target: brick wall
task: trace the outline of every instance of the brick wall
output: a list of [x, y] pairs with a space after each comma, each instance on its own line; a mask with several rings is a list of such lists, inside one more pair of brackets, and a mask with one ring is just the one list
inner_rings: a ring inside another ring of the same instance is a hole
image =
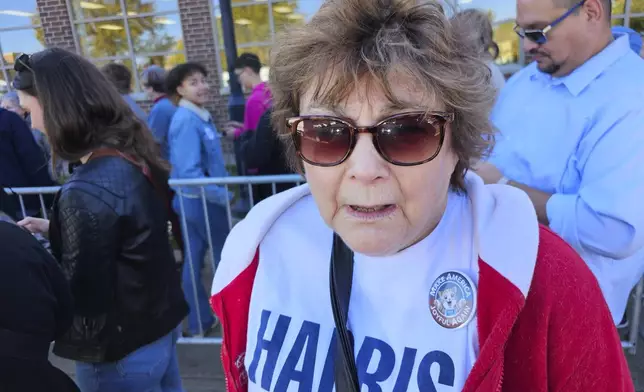
[[212, 14], [210, 4], [211, 0], [178, 0], [187, 60], [201, 63], [209, 73], [208, 80], [211, 87], [211, 94], [209, 102], [207, 106], [213, 115], [218, 127], [224, 124], [228, 119], [226, 103], [226, 99], [220, 96], [220, 81], [217, 68], [216, 58], [217, 54], [213, 29], [213, 25]]
[[71, 51], [75, 51], [75, 46], [73, 36], [72, 26], [68, 12], [67, 6], [65, 0], [37, 0], [38, 11], [41, 19], [44, 32], [45, 42], [48, 47], [60, 47]]

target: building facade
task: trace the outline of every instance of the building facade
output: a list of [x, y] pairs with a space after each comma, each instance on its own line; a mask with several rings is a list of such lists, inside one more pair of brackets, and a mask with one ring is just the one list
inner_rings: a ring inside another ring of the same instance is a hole
[[[132, 89], [135, 97], [143, 101], [139, 80], [142, 70], [153, 63], [168, 68], [187, 60], [200, 62], [208, 69], [213, 88], [210, 109], [219, 123], [227, 120], [228, 76], [221, 29], [221, 17], [217, 0], [0, 0], [0, 93], [6, 92], [10, 87], [14, 74], [11, 66], [20, 52], [32, 53], [48, 46], [62, 47], [82, 54], [99, 66], [113, 61], [122, 63], [131, 69], [134, 77]], [[291, 24], [303, 23], [317, 11], [324, 0], [231, 0], [238, 52], [252, 52], [258, 54], [264, 64], [268, 64], [270, 48], [276, 34]], [[457, 0], [460, 8], [477, 8], [489, 11], [495, 27], [495, 39], [501, 49], [497, 61], [508, 74], [525, 64], [520, 41], [513, 30], [515, 14], [515, 0]], [[644, 0], [613, 0], [612, 11], [614, 24], [629, 26], [644, 33]], [[262, 76], [267, 79], [269, 67], [263, 67]]]

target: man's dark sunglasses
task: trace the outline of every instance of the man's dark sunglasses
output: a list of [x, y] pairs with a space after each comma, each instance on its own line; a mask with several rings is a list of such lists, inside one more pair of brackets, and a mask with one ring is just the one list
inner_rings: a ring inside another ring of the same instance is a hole
[[547, 35], [553, 28], [564, 20], [569, 16], [574, 13], [577, 9], [584, 5], [585, 0], [581, 0], [562, 15], [558, 18], [542, 29], [524, 29], [515, 24], [514, 31], [522, 38], [526, 38], [533, 42], [541, 45], [547, 43]]

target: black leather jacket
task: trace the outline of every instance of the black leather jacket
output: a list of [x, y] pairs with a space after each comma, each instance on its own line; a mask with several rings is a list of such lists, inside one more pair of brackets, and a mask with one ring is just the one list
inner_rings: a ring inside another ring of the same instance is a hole
[[64, 185], [55, 200], [50, 225], [50, 239], [53, 253], [59, 261], [70, 284], [75, 304], [75, 315], [73, 325], [63, 338], [56, 341], [53, 353], [65, 358], [86, 362], [109, 362], [118, 361], [137, 349], [166, 335], [178, 326], [189, 311], [180, 284], [180, 265], [176, 263], [168, 235], [168, 214], [164, 201], [138, 167], [119, 157], [100, 157], [77, 168], [69, 182]]

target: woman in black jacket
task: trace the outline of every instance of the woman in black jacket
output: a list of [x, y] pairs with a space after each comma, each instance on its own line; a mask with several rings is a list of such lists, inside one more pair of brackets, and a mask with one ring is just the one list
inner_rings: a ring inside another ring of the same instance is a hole
[[174, 391], [182, 391], [176, 356], [177, 327], [188, 312], [180, 285], [180, 267], [176, 264], [168, 235], [168, 221], [172, 219], [167, 182], [167, 165], [159, 156], [158, 148], [149, 131], [137, 118], [115, 89], [95, 66], [79, 56], [60, 49], [48, 49], [30, 56], [19, 56], [15, 65], [17, 76], [14, 82], [22, 103], [31, 113], [34, 126], [45, 131], [52, 147], [54, 158], [83, 162], [55, 198], [51, 222], [30, 218], [18, 223], [33, 232], [49, 232], [52, 250], [62, 267], [71, 287], [75, 307], [73, 325], [64, 336], [56, 341], [54, 354], [77, 361], [77, 380], [83, 392]]

